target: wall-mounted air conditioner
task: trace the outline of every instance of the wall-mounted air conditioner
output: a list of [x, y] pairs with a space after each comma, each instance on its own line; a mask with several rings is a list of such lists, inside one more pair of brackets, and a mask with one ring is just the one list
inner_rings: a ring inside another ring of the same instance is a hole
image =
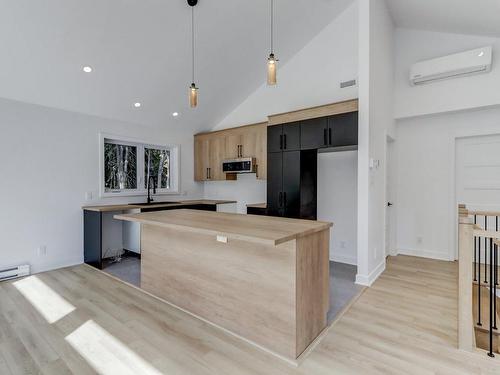
[[28, 265], [21, 265], [19, 266], [13, 267], [0, 270], [0, 281], [2, 281], [16, 278], [20, 277], [27, 276], [30, 274], [30, 266]]
[[485, 47], [446, 56], [416, 63], [410, 68], [410, 82], [414, 85], [418, 85], [440, 80], [487, 72], [491, 71], [492, 59], [492, 46]]

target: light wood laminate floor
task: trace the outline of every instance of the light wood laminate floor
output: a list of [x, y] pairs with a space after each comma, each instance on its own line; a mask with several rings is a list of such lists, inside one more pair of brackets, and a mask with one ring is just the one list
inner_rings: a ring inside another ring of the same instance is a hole
[[500, 374], [500, 360], [488, 358], [484, 353], [465, 353], [455, 349], [457, 334], [457, 267], [454, 263], [400, 256], [388, 259], [387, 269], [372, 288], [367, 289], [351, 308], [330, 330], [323, 340], [297, 369], [262, 351], [106, 275], [84, 265], [53, 271], [19, 280], [0, 283], [0, 374], [120, 374], [231, 374], [442, 374]]

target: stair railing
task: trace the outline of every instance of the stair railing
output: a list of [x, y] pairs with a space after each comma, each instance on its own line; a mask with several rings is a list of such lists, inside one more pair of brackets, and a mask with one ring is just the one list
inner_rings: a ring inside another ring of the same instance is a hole
[[[459, 348], [470, 351], [474, 346], [474, 324], [471, 321], [473, 314], [470, 307], [474, 305], [472, 299], [472, 285], [477, 288], [477, 319], [475, 325], [488, 333], [488, 355], [494, 358], [493, 338], [494, 330], [497, 330], [497, 303], [496, 291], [498, 284], [498, 253], [500, 245], [499, 219], [500, 212], [467, 210], [464, 205], [459, 205], [459, 212], [459, 334]], [[489, 322], [488, 327], [483, 327], [481, 311], [482, 288], [488, 288]], [[472, 265], [470, 268], [467, 264]]]

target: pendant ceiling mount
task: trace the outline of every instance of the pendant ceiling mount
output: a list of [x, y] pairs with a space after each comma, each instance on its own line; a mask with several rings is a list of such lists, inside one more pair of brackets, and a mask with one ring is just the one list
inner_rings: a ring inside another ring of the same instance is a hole
[[187, 0], [188, 5], [191, 6], [191, 14], [192, 48], [192, 82], [189, 88], [189, 97], [190, 107], [193, 108], [197, 107], [198, 101], [198, 88], [195, 83], [195, 40], [194, 17], [194, 7], [198, 4], [198, 0]]
[[270, 0], [270, 54], [267, 60], [267, 84], [271, 86], [276, 85], [277, 81], [276, 77], [277, 65], [278, 60], [279, 61], [276, 57], [274, 53], [274, 11], [275, 13], [274, 6], [274, 0]]

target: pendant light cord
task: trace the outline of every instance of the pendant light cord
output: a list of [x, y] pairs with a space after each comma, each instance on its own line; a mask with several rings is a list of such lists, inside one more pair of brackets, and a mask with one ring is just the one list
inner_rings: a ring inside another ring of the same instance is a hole
[[271, 17], [271, 44], [271, 53], [274, 54], [273, 42], [274, 38], [274, 0], [271, 0], [271, 13], [270, 11]]
[[195, 81], [195, 44], [194, 25], [194, 7], [195, 6], [191, 7], [192, 11], [192, 18], [191, 16], [192, 26], [192, 68], [192, 83], [196, 82]]

